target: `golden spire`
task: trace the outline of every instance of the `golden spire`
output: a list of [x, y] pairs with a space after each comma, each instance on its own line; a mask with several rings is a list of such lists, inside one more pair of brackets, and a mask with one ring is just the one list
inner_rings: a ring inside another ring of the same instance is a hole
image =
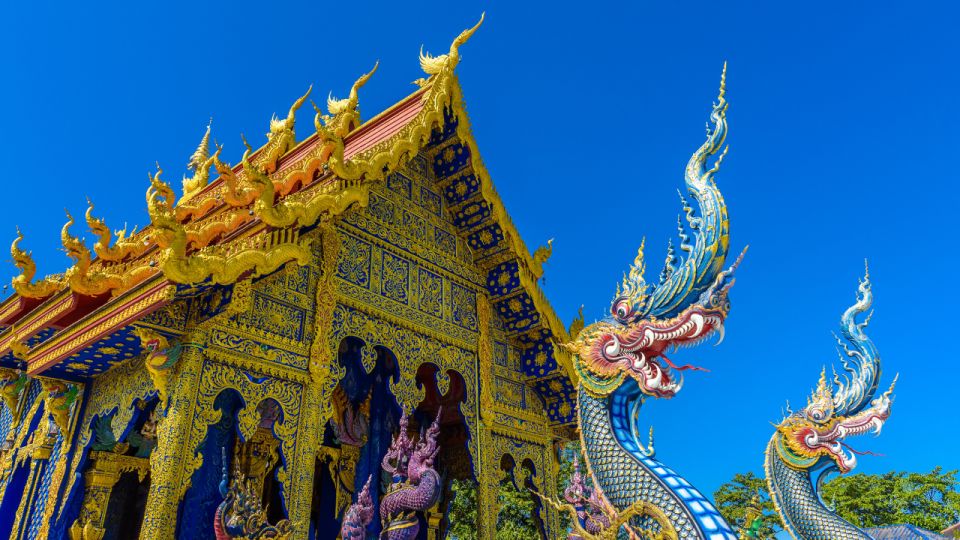
[[462, 32], [452, 43], [448, 54], [441, 55], [434, 57], [428, 52], [424, 53], [422, 45], [420, 52], [420, 59], [421, 69], [427, 74], [432, 76], [440, 73], [445, 70], [451, 70], [456, 67], [459, 61], [459, 47], [466, 43], [484, 21], [485, 15], [485, 11], [476, 25]]
[[209, 142], [212, 122], [212, 117], [197, 148], [191, 156], [186, 167], [194, 173], [190, 179], [184, 176], [182, 182], [183, 194], [182, 199], [187, 200], [208, 185], [209, 175], [209, 170], [212, 160], [209, 155], [210, 146]]

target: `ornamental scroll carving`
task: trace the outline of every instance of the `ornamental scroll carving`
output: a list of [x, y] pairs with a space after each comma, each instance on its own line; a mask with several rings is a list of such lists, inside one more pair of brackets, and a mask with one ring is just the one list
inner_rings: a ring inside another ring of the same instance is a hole
[[[301, 427], [303, 385], [297, 382], [281, 380], [249, 369], [241, 369], [214, 361], [204, 360], [201, 369], [196, 399], [197, 416], [187, 434], [188, 463], [184, 474], [188, 477], [202, 465], [204, 456], [197, 450], [206, 434], [208, 427], [221, 419], [222, 411], [214, 409], [214, 400], [223, 390], [235, 390], [246, 404], [238, 414], [239, 429], [244, 441], [250, 440], [256, 432], [261, 417], [256, 407], [265, 400], [272, 399], [279, 404], [282, 414], [273, 425], [273, 433], [279, 441], [284, 464], [278, 471], [277, 476], [286, 500], [295, 500], [288, 495], [297, 489], [306, 489], [305, 479], [298, 472], [296, 478], [291, 478], [291, 473], [301, 469], [299, 461], [300, 453], [295, 451], [296, 434]], [[188, 486], [186, 482], [180, 488], [179, 498], [182, 498]], [[290, 515], [305, 515], [296, 513], [294, 508], [289, 508]]]

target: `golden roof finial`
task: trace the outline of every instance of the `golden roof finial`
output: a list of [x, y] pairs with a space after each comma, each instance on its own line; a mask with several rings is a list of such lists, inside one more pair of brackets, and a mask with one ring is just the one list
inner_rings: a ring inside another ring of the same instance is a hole
[[88, 204], [88, 208], [85, 213], [86, 222], [90, 230], [98, 238], [94, 246], [94, 251], [100, 256], [109, 249], [112, 241], [112, 235], [111, 231], [103, 219], [94, 217], [92, 213], [94, 209], [94, 205], [88, 196], [87, 200]]
[[312, 91], [312, 83], [305, 94], [296, 100], [291, 106], [285, 119], [281, 120], [274, 114], [271, 119], [270, 124], [270, 130], [267, 135], [269, 141], [279, 134], [283, 132], [288, 132], [293, 133], [295, 125], [295, 113], [304, 103]]
[[371, 71], [360, 76], [354, 83], [351, 88], [348, 98], [342, 99], [337, 99], [332, 96], [332, 93], [328, 94], [327, 106], [328, 112], [332, 115], [338, 115], [348, 111], [355, 110], [358, 105], [358, 90], [363, 87], [377, 70], [379, 65], [378, 59]]
[[311, 102], [316, 112], [314, 122], [317, 132], [324, 141], [334, 138], [342, 139], [353, 130], [361, 124], [360, 115], [358, 110], [359, 100], [358, 92], [367, 82], [377, 70], [379, 65], [378, 59], [371, 71], [360, 76], [354, 83], [347, 98], [343, 99], [338, 99], [332, 96], [332, 93], [328, 94], [327, 105], [329, 115], [323, 114], [315, 103]]
[[193, 172], [193, 176], [188, 179], [185, 175], [182, 181], [183, 195], [182, 199], [187, 200], [208, 185], [209, 175], [209, 170], [212, 160], [209, 155], [210, 145], [209, 141], [210, 137], [212, 121], [212, 116], [205, 132], [197, 148], [191, 156], [186, 167]]
[[433, 57], [429, 52], [424, 53], [422, 45], [420, 52], [420, 59], [421, 69], [427, 74], [432, 76], [440, 73], [445, 70], [451, 70], [456, 67], [459, 61], [459, 47], [466, 43], [484, 21], [485, 15], [485, 11], [481, 16], [477, 24], [463, 32], [455, 38], [450, 47], [449, 53]]
[[63, 226], [61, 230], [61, 240], [63, 249], [67, 255], [75, 261], [74, 267], [67, 273], [79, 272], [80, 276], [85, 275], [89, 267], [92, 257], [89, 249], [81, 238], [71, 235], [69, 229], [75, 224], [75, 220], [70, 212], [65, 209], [68, 220]]
[[21, 230], [17, 226], [17, 238], [11, 243], [11, 255], [14, 263], [21, 271], [20, 275], [14, 277], [11, 282], [15, 291], [22, 296], [30, 298], [44, 298], [56, 292], [60, 288], [60, 283], [56, 278], [48, 277], [35, 283], [31, 283], [36, 274], [36, 265], [31, 253], [19, 248], [19, 244], [24, 238]]

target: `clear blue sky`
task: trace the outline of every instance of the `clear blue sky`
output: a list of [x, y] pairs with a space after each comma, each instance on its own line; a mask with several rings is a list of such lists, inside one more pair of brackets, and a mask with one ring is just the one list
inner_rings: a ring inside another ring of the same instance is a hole
[[[725, 343], [686, 351], [675, 360], [705, 365], [711, 373], [689, 373], [685, 389], [675, 400], [648, 405], [643, 417], [656, 426], [659, 456], [708, 493], [740, 470], [760, 472], [764, 447], [785, 400], [803, 403], [823, 366], [835, 360], [831, 332], [854, 295], [865, 257], [869, 257], [877, 303], [870, 331], [884, 357], [885, 382], [900, 372], [893, 414], [880, 438], [849, 441], [886, 457], [864, 457], [858, 470], [868, 472], [960, 467], [958, 452], [956, 323], [958, 174], [955, 167], [958, 136], [957, 8], [931, 4], [893, 7], [883, 2], [719, 3], [632, 2], [623, 4], [435, 3], [392, 2], [384, 5], [268, 2], [118, 4], [15, 2], [4, 7], [1, 107], [5, 198], [0, 233], [12, 241], [18, 223], [43, 272], [61, 272], [70, 262], [58, 248], [64, 206], [79, 215], [89, 195], [112, 226], [147, 223], [144, 198], [147, 174], [158, 160], [177, 181], [211, 114], [214, 132], [232, 163], [241, 155], [240, 133], [262, 143], [271, 113], [282, 113], [313, 82], [316, 97], [345, 94], [352, 81], [379, 59], [381, 69], [362, 91], [361, 106], [368, 118], [413, 90], [419, 44], [443, 53], [453, 37], [486, 10], [488, 20], [463, 51], [459, 72], [481, 152], [509, 211], [531, 249], [553, 236], [556, 246], [546, 272], [545, 290], [565, 322], [585, 303], [588, 320], [604, 315], [618, 279], [646, 235], [652, 276], [675, 226], [683, 166], [701, 140], [723, 61], [728, 60], [730, 150], [718, 179], [730, 209], [733, 249], [752, 246], [734, 287]], [[312, 112], [298, 119], [301, 137], [312, 132]], [[10, 264], [0, 274], [4, 281], [16, 273]]]

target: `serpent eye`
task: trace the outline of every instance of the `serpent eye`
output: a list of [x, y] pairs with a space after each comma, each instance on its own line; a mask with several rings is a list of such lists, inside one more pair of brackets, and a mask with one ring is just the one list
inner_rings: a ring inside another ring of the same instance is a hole
[[611, 311], [613, 316], [621, 323], [627, 323], [632, 317], [634, 313], [633, 307], [626, 297], [619, 297], [613, 303]]

